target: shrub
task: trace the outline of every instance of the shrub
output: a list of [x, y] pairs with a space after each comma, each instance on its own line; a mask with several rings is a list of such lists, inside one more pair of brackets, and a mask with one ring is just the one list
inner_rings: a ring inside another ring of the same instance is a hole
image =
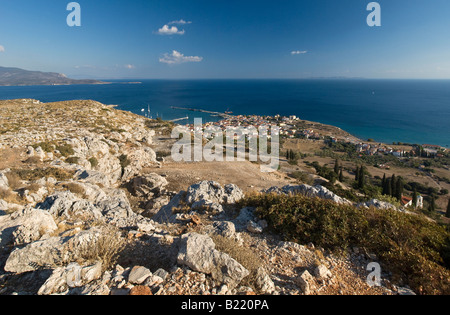
[[69, 157], [67, 158], [66, 159], [66, 163], [73, 164], [78, 164], [79, 158], [80, 157]]
[[45, 169], [41, 168], [31, 169], [13, 169], [9, 174], [15, 174], [19, 179], [29, 181], [35, 181], [44, 177], [48, 178], [49, 177], [53, 177], [59, 181], [63, 181], [71, 179], [74, 175], [74, 171], [70, 171], [57, 168], [50, 167]]
[[119, 158], [120, 166], [121, 164], [122, 169], [124, 169], [131, 164], [131, 161], [129, 160], [127, 155], [122, 154]]
[[98, 160], [94, 157], [90, 157], [88, 161], [90, 162], [92, 168], [94, 168], [98, 166]]
[[107, 226], [102, 228], [101, 234], [97, 237], [84, 244], [79, 250], [79, 254], [78, 256], [82, 263], [85, 262], [93, 263], [98, 261], [102, 261], [102, 267], [103, 271], [109, 270], [114, 267], [121, 252], [124, 250], [126, 243], [125, 239], [121, 235], [119, 229], [111, 226]]
[[80, 185], [76, 183], [67, 183], [69, 184], [64, 185], [66, 189], [75, 194], [82, 196], [85, 194], [85, 189]]
[[450, 254], [450, 233], [445, 228], [418, 215], [409, 215], [397, 211], [370, 209], [359, 209], [350, 205], [339, 205], [331, 201], [314, 198], [309, 198], [302, 195], [290, 196], [266, 194], [264, 195], [253, 195], [246, 198], [240, 205], [256, 207], [258, 215], [267, 220], [270, 226], [289, 240], [304, 243], [312, 242], [318, 246], [335, 251], [342, 251], [351, 246], [362, 247], [377, 255], [395, 277], [403, 279], [417, 292], [424, 294], [450, 294], [450, 275], [448, 258]]
[[42, 150], [49, 153], [54, 151], [55, 147], [55, 143], [51, 141], [45, 141], [47, 142], [43, 142], [36, 144], [32, 145], [33, 148], [36, 149], [39, 147], [41, 147]]
[[7, 176], [9, 187], [13, 190], [15, 190], [21, 188], [21, 179], [19, 175], [12, 171], [5, 174], [6, 178]]
[[56, 150], [58, 150], [62, 156], [67, 157], [68, 157], [74, 154], [74, 152], [73, 147], [69, 144], [63, 144], [65, 145], [60, 145], [56, 147]]
[[17, 196], [11, 190], [3, 188], [0, 188], [0, 199], [1, 199], [9, 203], [18, 203]]

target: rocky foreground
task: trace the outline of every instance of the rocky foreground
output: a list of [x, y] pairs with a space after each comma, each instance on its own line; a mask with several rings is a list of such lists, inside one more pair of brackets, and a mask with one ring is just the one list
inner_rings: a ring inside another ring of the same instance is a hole
[[[390, 283], [386, 273], [380, 287], [370, 287], [367, 283], [367, 266], [378, 259], [362, 249], [353, 248], [344, 255], [336, 256], [311, 244], [299, 244], [283, 241], [282, 237], [270, 233], [266, 222], [257, 217], [253, 208], [241, 208], [236, 205], [244, 196], [243, 190], [231, 183], [223, 186], [213, 180], [194, 183], [185, 191], [169, 192], [167, 179], [151, 171], [164, 167], [164, 162], [155, 151], [155, 134], [165, 132], [165, 125], [91, 101], [78, 101], [44, 104], [34, 100], [0, 101], [0, 294], [130, 295], [267, 294], [283, 295], [316, 294], [400, 294], [413, 292]], [[320, 186], [302, 186], [270, 187], [263, 193], [298, 193], [345, 203], [349, 202]]]

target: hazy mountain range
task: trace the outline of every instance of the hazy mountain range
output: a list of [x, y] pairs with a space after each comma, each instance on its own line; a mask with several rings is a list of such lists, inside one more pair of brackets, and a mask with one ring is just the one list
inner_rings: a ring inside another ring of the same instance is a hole
[[101, 81], [93, 80], [78, 80], [69, 78], [63, 74], [50, 72], [30, 71], [18, 68], [0, 67], [0, 86], [18, 86], [41, 85], [64, 85], [87, 84], [101, 84], [106, 83]]

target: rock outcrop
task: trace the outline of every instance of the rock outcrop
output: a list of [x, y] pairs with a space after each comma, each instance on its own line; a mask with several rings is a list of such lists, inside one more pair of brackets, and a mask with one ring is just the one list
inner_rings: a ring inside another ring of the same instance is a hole
[[317, 197], [323, 199], [330, 200], [339, 204], [353, 204], [350, 201], [337, 195], [326, 188], [322, 186], [318, 185], [313, 187], [309, 185], [304, 184], [302, 185], [288, 185], [281, 188], [277, 187], [272, 187], [263, 191], [266, 193], [287, 194], [300, 194], [304, 195], [308, 197]]

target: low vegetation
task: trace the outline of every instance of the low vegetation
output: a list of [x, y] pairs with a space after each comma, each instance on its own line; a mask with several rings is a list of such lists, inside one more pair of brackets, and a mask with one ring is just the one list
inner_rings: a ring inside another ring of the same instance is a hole
[[311, 242], [330, 251], [342, 252], [354, 246], [364, 248], [368, 251], [375, 254], [393, 274], [394, 280], [403, 281], [420, 294], [450, 294], [450, 233], [443, 227], [419, 215], [410, 215], [395, 211], [371, 209], [366, 210], [347, 205], [339, 205], [330, 201], [306, 197], [301, 195], [291, 196], [264, 194], [256, 194], [247, 197], [240, 205], [256, 207], [258, 215], [267, 220], [272, 229], [282, 235], [288, 240], [303, 243]]
[[81, 263], [87, 262], [90, 263], [94, 263], [98, 261], [102, 261], [102, 267], [103, 271], [109, 270], [109, 269], [114, 267], [118, 259], [120, 254], [124, 249], [126, 245], [126, 240], [123, 238], [119, 229], [111, 226], [104, 226], [102, 232], [97, 238], [93, 238], [90, 242], [84, 244], [81, 248], [78, 256]]
[[20, 180], [35, 181], [44, 177], [49, 178], [47, 177], [52, 177], [59, 181], [64, 181], [68, 180], [72, 178], [75, 172], [64, 169], [50, 167], [48, 168], [24, 169], [13, 169], [9, 174], [8, 172], [8, 176], [13, 176]]

